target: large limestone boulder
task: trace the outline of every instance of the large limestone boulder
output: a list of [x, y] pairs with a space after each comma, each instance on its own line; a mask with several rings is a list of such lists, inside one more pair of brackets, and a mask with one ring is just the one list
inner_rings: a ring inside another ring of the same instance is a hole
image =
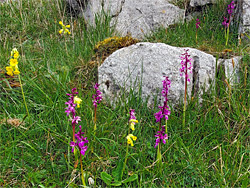
[[[206, 92], [207, 91], [212, 88], [210, 86], [214, 83], [215, 77], [216, 58], [211, 55], [192, 48], [183, 48], [170, 46], [162, 43], [137, 43], [137, 44], [118, 50], [109, 56], [99, 68], [99, 73], [98, 77], [99, 79], [100, 89], [103, 93], [104, 97], [111, 99], [111, 102], [116, 100], [118, 97], [127, 93], [132, 89], [137, 92], [141, 86], [142, 97], [145, 98], [149, 97], [149, 106], [154, 105], [154, 96], [159, 95], [162, 88], [162, 81], [166, 75], [171, 81], [171, 88], [169, 92], [169, 100], [174, 105], [183, 100], [184, 92], [184, 76], [180, 76], [181, 60], [180, 57], [185, 52], [184, 49], [188, 49], [192, 59], [193, 73], [191, 76], [191, 80], [188, 84], [188, 92], [189, 96], [197, 94], [202, 94], [204, 87]], [[217, 63], [223, 63], [223, 67], [226, 71], [226, 76], [232, 76], [238, 66], [239, 59], [235, 58], [232, 60], [221, 60]]]
[[[169, 0], [145, 0], [141, 1], [129, 0], [88, 0], [86, 5], [83, 6], [82, 16], [84, 16], [86, 21], [90, 24], [94, 24], [95, 19], [95, 15], [99, 13], [103, 10], [108, 13], [112, 16], [111, 26], [115, 24], [115, 28], [120, 35], [124, 36], [130, 33], [132, 37], [139, 38], [143, 38], [144, 34], [148, 34], [152, 31], [161, 26], [166, 27], [170, 25], [184, 20], [185, 11], [171, 4]], [[71, 7], [74, 7], [81, 0], [67, 0], [68, 3], [71, 2]], [[79, 8], [75, 11], [78, 12]]]

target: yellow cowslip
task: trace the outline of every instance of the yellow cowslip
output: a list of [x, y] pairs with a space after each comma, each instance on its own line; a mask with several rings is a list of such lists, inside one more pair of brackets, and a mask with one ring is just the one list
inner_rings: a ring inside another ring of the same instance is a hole
[[13, 48], [11, 52], [11, 55], [14, 59], [18, 59], [19, 57], [19, 53], [17, 49], [18, 48]]
[[66, 34], [71, 34], [71, 32], [66, 28], [70, 28], [70, 25], [66, 25], [66, 26], [61, 22], [63, 21], [59, 21], [59, 23], [62, 27], [63, 28], [59, 30], [59, 34], [63, 34], [61, 33]]
[[12, 72], [16, 75], [20, 74], [20, 70], [19, 72], [18, 68], [16, 68], [15, 71]]
[[126, 137], [127, 139], [127, 144], [132, 145], [130, 146], [134, 146], [133, 141], [134, 139], [134, 141], [137, 140], [137, 137], [132, 134], [130, 134]]
[[6, 67], [7, 74], [11, 76], [13, 76], [13, 71], [12, 67]]
[[[8, 66], [6, 67], [7, 73], [8, 75], [13, 76], [13, 74], [16, 75], [20, 74], [20, 72], [18, 68], [18, 63], [17, 59], [15, 59], [11, 58], [10, 61], [10, 66]], [[11, 53], [14, 57], [18, 52], [16, 50], [12, 50]]]
[[74, 98], [74, 103], [77, 104], [77, 108], [81, 107], [80, 106], [80, 102], [81, 104], [82, 100], [76, 96]]
[[135, 129], [134, 127], [135, 123], [138, 123], [138, 120], [132, 119], [129, 120], [130, 127], [134, 132]]
[[10, 65], [11, 67], [15, 67], [18, 63], [17, 59], [10, 59]]

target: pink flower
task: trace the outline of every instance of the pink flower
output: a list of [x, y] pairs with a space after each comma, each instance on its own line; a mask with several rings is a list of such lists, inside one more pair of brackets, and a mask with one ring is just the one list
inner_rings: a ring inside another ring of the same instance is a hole
[[227, 20], [229, 20], [225, 17], [224, 16], [224, 21], [222, 23], [223, 27], [224, 25], [226, 29], [227, 28], [229, 24], [228, 22], [227, 24]]
[[154, 147], [156, 148], [161, 141], [162, 141], [163, 144], [166, 144], [166, 140], [168, 139], [168, 135], [166, 134], [165, 133], [165, 126], [162, 126], [162, 130], [161, 131], [157, 131], [157, 134], [154, 136], [157, 137], [156, 142]]
[[227, 10], [229, 15], [231, 16], [231, 13], [232, 15], [234, 8], [235, 10], [235, 4], [233, 0], [228, 6]]
[[70, 146], [72, 147], [72, 152], [74, 152], [75, 147], [77, 147], [82, 155], [84, 156], [86, 151], [87, 151], [88, 148], [89, 147], [84, 145], [86, 144], [90, 141], [87, 140], [87, 137], [83, 137], [84, 133], [83, 131], [82, 133], [81, 126], [78, 127], [80, 128], [78, 132], [75, 136], [76, 140], [76, 142], [70, 142]]
[[160, 122], [163, 117], [165, 116], [165, 119], [168, 120], [168, 116], [170, 115], [169, 106], [167, 104], [168, 99], [167, 97], [168, 93], [171, 83], [171, 82], [168, 77], [164, 77], [166, 78], [161, 82], [163, 82], [163, 86], [162, 93], [161, 91], [163, 98], [164, 96], [164, 105], [162, 106], [157, 107], [160, 108], [160, 111], [154, 114], [155, 118], [156, 118], [156, 122]]
[[188, 55], [188, 48], [183, 55], [182, 53], [181, 59], [182, 61], [181, 60], [181, 65], [182, 67], [180, 69], [181, 74], [179, 75], [182, 76], [184, 72], [185, 76], [185, 77], [189, 83], [190, 81], [190, 79], [188, 73], [188, 69], [189, 71], [189, 73], [192, 74], [192, 67], [191, 62], [192, 58], [191, 60], [189, 53]]
[[102, 101], [102, 97], [101, 94], [102, 94], [100, 90], [98, 89], [99, 85], [97, 82], [94, 87], [95, 91], [95, 94], [91, 97], [95, 100], [93, 100], [93, 104], [96, 108], [98, 106], [96, 105]]
[[198, 17], [196, 20], [196, 28], [198, 29], [201, 22], [200, 23]]

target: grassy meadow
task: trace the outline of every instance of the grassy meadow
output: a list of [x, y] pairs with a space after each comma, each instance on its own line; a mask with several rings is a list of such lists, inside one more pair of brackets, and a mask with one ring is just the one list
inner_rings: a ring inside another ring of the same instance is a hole
[[[86, 28], [84, 19], [70, 17], [62, 0], [49, 1], [45, 0], [20, 0], [12, 3], [0, 4], [0, 139], [0, 187], [82, 187], [80, 160], [71, 152], [72, 130], [71, 123], [66, 115], [65, 110], [68, 99], [66, 93], [70, 93], [72, 88], [77, 88], [78, 95], [83, 101], [80, 107], [76, 109], [77, 115], [81, 117], [80, 125], [89, 141], [86, 153], [83, 157], [83, 167], [87, 186], [94, 187], [112, 187], [116, 185], [113, 178], [108, 186], [101, 175], [103, 171], [115, 178], [120, 175], [121, 187], [250, 187], [250, 98], [249, 94], [250, 86], [249, 72], [250, 58], [250, 45], [239, 41], [237, 31], [238, 25], [230, 26], [229, 44], [225, 47], [225, 32], [222, 25], [223, 17], [227, 15], [226, 9], [229, 2], [225, 3], [221, 1], [216, 5], [203, 8], [202, 13], [189, 22], [174, 25], [167, 29], [161, 28], [151, 35], [147, 36], [143, 41], [156, 42], [161, 42], [175, 46], [184, 46], [196, 48], [219, 57], [230, 58], [235, 55], [242, 55], [242, 60], [240, 66], [240, 82], [231, 86], [221, 79], [223, 73], [216, 75], [215, 86], [210, 91], [202, 96], [202, 105], [197, 97], [189, 97], [186, 113], [186, 126], [182, 128], [183, 103], [172, 109], [167, 123], [169, 140], [165, 145], [161, 145], [162, 157], [162, 165], [156, 162], [157, 151], [154, 147], [158, 125], [155, 121], [154, 113], [158, 111], [157, 104], [153, 109], [147, 108], [146, 101], [142, 101], [141, 95], [132, 91], [128, 97], [122, 97], [114, 108], [107, 102], [102, 100], [97, 109], [97, 131], [94, 133], [94, 108], [92, 103], [93, 87], [97, 80], [97, 73], [98, 63], [91, 61], [95, 53], [94, 47], [97, 43], [115, 35], [114, 29], [109, 27], [111, 17], [103, 13], [96, 17], [96, 27], [90, 27]], [[8, 76], [5, 69], [9, 64], [10, 56], [12, 48], [17, 48], [20, 54], [18, 67], [29, 114], [28, 116], [26, 110], [18, 76]], [[129, 114], [129, 109], [135, 109], [136, 117], [139, 122], [135, 127], [133, 134], [138, 137], [133, 146], [127, 147], [127, 141]], [[57, 32], [61, 29], [59, 21], [70, 25], [70, 35], [61, 35]], [[196, 27], [195, 29], [196, 18], [200, 19], [201, 23], [197, 33], [199, 42], [195, 43]], [[127, 181], [133, 174], [137, 177], [134, 181]], [[89, 178], [93, 179], [95, 183], [88, 182]], [[124, 166], [123, 176], [119, 174]], [[128, 162], [123, 164], [126, 157]], [[127, 151], [129, 155], [125, 157]]]

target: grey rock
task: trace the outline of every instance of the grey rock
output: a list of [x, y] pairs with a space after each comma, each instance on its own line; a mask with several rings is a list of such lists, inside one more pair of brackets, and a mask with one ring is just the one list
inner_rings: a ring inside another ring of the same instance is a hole
[[243, 0], [243, 19], [242, 17], [243, 21], [243, 32], [247, 32], [250, 33], [250, 0]]
[[138, 1], [130, 0], [126, 0], [122, 8], [122, 10], [115, 21], [116, 23], [116, 29], [120, 34], [125, 35], [128, 33], [131, 33], [132, 37], [141, 38], [146, 34], [150, 34], [152, 30], [153, 31], [161, 26], [166, 27], [172, 24], [182, 21], [184, 17], [184, 11], [177, 7], [173, 5], [168, 3], [164, 0], [158, 0], [154, 1], [150, 0], [144, 0], [143, 3]]
[[172, 4], [170, 4], [168, 0], [145, 0], [141, 1], [129, 0], [89, 0], [82, 14], [88, 24], [94, 24], [95, 15], [100, 13], [103, 9], [106, 13], [108, 12], [112, 17], [111, 26], [115, 25], [117, 32], [123, 36], [127, 35], [129, 33], [133, 37], [138, 38], [142, 38], [146, 34], [150, 34], [150, 32], [161, 26], [166, 27], [170, 25], [184, 20], [185, 11]]
[[[108, 57], [99, 68], [99, 80], [100, 88], [105, 97], [114, 99], [124, 92], [123, 88], [128, 92], [132, 87], [136, 92], [141, 85], [142, 97], [146, 99], [149, 95], [149, 106], [153, 105], [154, 96], [161, 91], [163, 76], [168, 76], [171, 81], [171, 88], [169, 92], [169, 99], [173, 104], [177, 104], [183, 99], [184, 91], [184, 77], [180, 75], [180, 56], [184, 53], [184, 48], [175, 47], [170, 46], [162, 43], [137, 43], [137, 44], [118, 50]], [[191, 76], [191, 80], [188, 86], [188, 93], [190, 97], [192, 89], [198, 94], [199, 89], [204, 86], [207, 90], [212, 82], [213, 82], [215, 74], [215, 59], [213, 56], [192, 48], [185, 48], [185, 49], [189, 49], [189, 53], [194, 61], [192, 61], [196, 77]]]
[[[216, 58], [211, 55], [192, 48], [183, 48], [170, 46], [162, 43], [149, 43], [140, 43], [118, 50], [109, 56], [99, 68], [98, 72], [99, 72], [98, 76], [100, 87], [104, 97], [111, 100], [111, 103], [117, 100], [121, 95], [128, 94], [131, 88], [136, 92], [141, 87], [142, 96], [145, 100], [149, 96], [149, 101], [148, 106], [152, 106], [154, 103], [154, 96], [161, 96], [160, 92], [162, 89], [162, 83], [164, 76], [168, 76], [171, 81], [171, 87], [169, 91], [169, 97], [170, 103], [174, 105], [183, 100], [184, 92], [184, 76], [180, 76], [181, 61], [180, 56], [185, 52], [184, 49], [188, 49], [192, 59], [193, 73], [190, 77], [191, 81], [188, 84], [188, 95], [202, 95], [204, 91], [210, 91], [212, 85], [214, 85], [216, 66]], [[232, 59], [226, 60], [218, 60], [218, 65], [222, 64], [227, 78], [228, 78], [230, 83], [236, 83], [239, 81], [237, 76], [239, 71], [239, 65], [240, 57], [235, 57], [232, 65]]]
[[240, 70], [240, 62], [242, 58], [243, 57], [237, 56], [239, 57], [234, 57], [230, 59], [219, 59], [218, 62], [218, 66], [222, 65], [228, 82], [229, 83], [232, 85], [234, 85], [240, 82], [240, 76], [239, 78]]

